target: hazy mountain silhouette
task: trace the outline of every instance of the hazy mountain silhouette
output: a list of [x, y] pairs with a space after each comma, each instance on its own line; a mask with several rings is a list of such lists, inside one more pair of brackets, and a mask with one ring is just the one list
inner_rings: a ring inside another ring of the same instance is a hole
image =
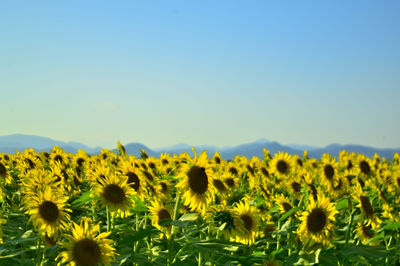
[[[345, 144], [347, 145], [336, 144], [332, 144], [325, 147], [317, 147], [306, 145], [300, 145], [296, 144], [288, 145], [283, 145], [277, 142], [264, 139], [260, 139], [254, 142], [228, 147], [219, 147], [207, 145], [201, 145], [193, 146], [198, 154], [206, 149], [209, 157], [212, 157], [217, 150], [223, 159], [227, 160], [231, 160], [237, 155], [242, 155], [248, 158], [255, 156], [261, 159], [264, 156], [263, 149], [267, 149], [271, 155], [281, 151], [302, 156], [304, 149], [307, 149], [309, 157], [320, 158], [323, 153], [328, 153], [337, 158], [340, 150], [346, 150], [349, 152], [361, 153], [371, 157], [376, 153], [388, 159], [392, 158], [395, 152], [400, 153], [400, 148], [375, 148], [361, 145]], [[77, 142], [66, 142], [55, 140], [49, 138], [31, 135], [15, 134], [14, 135], [0, 136], [0, 152], [13, 153], [17, 150], [21, 152], [27, 148], [33, 148], [38, 151], [44, 150], [49, 151], [52, 147], [56, 145], [64, 149], [64, 151], [74, 153], [79, 149], [85, 150], [88, 154], [95, 154], [100, 152], [100, 147], [93, 148]], [[128, 154], [140, 157], [140, 150], [144, 149], [149, 156], [159, 157], [161, 153], [166, 153], [171, 155], [185, 152], [193, 156], [192, 146], [188, 144], [182, 143], [167, 147], [152, 149], [141, 143], [127, 143], [124, 146]]]
[[48, 151], [54, 146], [58, 146], [64, 149], [64, 151], [74, 153], [79, 149], [85, 150], [88, 154], [94, 154], [100, 152], [101, 148], [99, 147], [93, 148], [77, 142], [65, 142], [51, 139], [51, 138], [44, 137], [32, 135], [16, 134], [12, 134], [14, 135], [0, 136], [0, 152], [11, 153], [15, 153], [17, 149], [20, 152], [27, 148], [32, 148], [39, 152], [43, 150]]

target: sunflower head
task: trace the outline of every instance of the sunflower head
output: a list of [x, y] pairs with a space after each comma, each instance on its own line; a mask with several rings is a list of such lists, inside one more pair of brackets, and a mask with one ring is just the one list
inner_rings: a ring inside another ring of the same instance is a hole
[[181, 172], [178, 176], [178, 178], [182, 178], [180, 182], [175, 186], [182, 191], [185, 205], [190, 207], [193, 210], [201, 211], [203, 213], [205, 212], [207, 207], [211, 201], [214, 197], [214, 187], [215, 185], [213, 181], [214, 180], [213, 173], [211, 166], [208, 162], [207, 155], [205, 150], [199, 157], [195, 156], [194, 160], [192, 160], [187, 164], [181, 167]]
[[60, 260], [60, 263], [67, 263], [73, 265], [110, 265], [115, 258], [115, 249], [112, 247], [113, 241], [106, 238], [111, 232], [99, 234], [100, 224], [93, 225], [91, 218], [83, 217], [79, 225], [73, 222], [71, 230], [73, 235], [68, 236], [68, 241], [61, 244], [62, 247], [67, 250], [62, 252], [57, 256], [56, 260]]
[[259, 216], [257, 208], [254, 206], [250, 206], [247, 200], [242, 200], [235, 206], [234, 210], [238, 218], [237, 220], [239, 225], [238, 227], [242, 230], [238, 230], [236, 234], [236, 241], [247, 245], [251, 245], [255, 241], [255, 237], [258, 233]]
[[27, 214], [31, 215], [29, 221], [32, 221], [33, 225], [43, 234], [47, 234], [49, 236], [57, 236], [59, 232], [64, 230], [67, 228], [67, 224], [70, 218], [68, 213], [71, 210], [67, 208], [67, 203], [68, 197], [62, 195], [62, 191], [53, 189], [48, 185], [43, 192], [39, 190], [36, 195], [32, 194], [24, 198], [26, 211]]
[[276, 154], [275, 154], [269, 165], [270, 165], [270, 172], [274, 174], [278, 177], [284, 178], [289, 176], [291, 173], [293, 169], [293, 161], [291, 156], [287, 153], [278, 152], [280, 153]]
[[320, 190], [318, 193], [317, 200], [314, 200], [311, 196], [307, 211], [303, 212], [300, 219], [302, 222], [299, 227], [297, 231], [300, 238], [301, 242], [305, 243], [305, 245], [315, 243], [321, 243], [325, 245], [329, 245], [329, 240], [333, 231], [334, 226], [333, 223], [335, 220], [335, 215], [337, 211], [334, 204], [330, 202], [329, 198], [326, 198]]
[[93, 191], [92, 195], [98, 197], [103, 205], [108, 207], [109, 210], [112, 215], [117, 215], [123, 218], [130, 214], [129, 210], [133, 203], [132, 197], [136, 195], [135, 191], [127, 184], [128, 178], [120, 178], [113, 174], [100, 180], [100, 184], [96, 184]]

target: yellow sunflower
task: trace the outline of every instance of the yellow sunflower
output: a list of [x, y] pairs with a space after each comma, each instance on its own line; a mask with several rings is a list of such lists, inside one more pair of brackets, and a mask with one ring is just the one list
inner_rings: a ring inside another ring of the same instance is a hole
[[360, 211], [361, 209], [363, 216], [367, 218], [367, 226], [371, 225], [374, 230], [380, 225], [381, 221], [377, 216], [374, 211], [374, 209], [369, 199], [366, 194], [362, 189], [362, 187], [358, 184], [357, 184], [354, 189], [353, 197], [360, 203], [356, 206], [360, 208]]
[[93, 194], [99, 197], [101, 203], [109, 209], [111, 215], [115, 215], [119, 216], [123, 218], [130, 214], [129, 208], [134, 205], [132, 198], [136, 194], [134, 190], [127, 184], [127, 178], [121, 178], [113, 174], [100, 180], [100, 184], [98, 184], [94, 187]]
[[2, 182], [6, 184], [11, 184], [12, 182], [12, 177], [9, 173], [8, 165], [5, 163], [0, 161], [0, 178], [1, 182]]
[[219, 205], [221, 206], [212, 206], [207, 212], [205, 216], [206, 219], [215, 233], [218, 235], [218, 232], [221, 232], [223, 236], [226, 240], [236, 240], [236, 232], [242, 232], [244, 229], [243, 223], [241, 223], [237, 214], [230, 206]]
[[73, 222], [71, 228], [72, 235], [67, 236], [68, 241], [62, 243], [60, 246], [67, 250], [62, 252], [57, 256], [56, 260], [60, 260], [57, 265], [65, 264], [73, 266], [86, 265], [111, 265], [111, 262], [115, 260], [115, 249], [111, 246], [114, 242], [106, 237], [112, 232], [99, 233], [100, 229], [100, 223], [93, 225], [91, 219], [83, 216], [79, 225]]
[[189, 206], [192, 210], [196, 211], [205, 212], [207, 207], [214, 197], [213, 186], [213, 172], [211, 167], [208, 163], [207, 155], [205, 151], [203, 151], [198, 158], [195, 154], [194, 159], [185, 164], [181, 166], [181, 173], [177, 177], [183, 179], [175, 186], [181, 191], [179, 192], [183, 193], [184, 205]]
[[243, 227], [242, 230], [238, 230], [236, 233], [236, 241], [248, 245], [250, 245], [254, 243], [256, 235], [258, 234], [258, 227], [259, 217], [257, 208], [253, 206], [250, 206], [247, 200], [242, 200], [234, 207], [234, 211], [236, 214], [240, 223]]
[[293, 169], [293, 162], [290, 155], [287, 153], [278, 152], [280, 153], [276, 154], [275, 154], [269, 165], [270, 167], [269, 172], [273, 174], [279, 178], [284, 178], [290, 175]]
[[334, 185], [334, 181], [337, 176], [338, 172], [338, 163], [330, 155], [326, 154], [322, 160], [322, 163], [320, 167], [320, 175], [322, 183], [324, 184], [329, 191], [331, 191]]
[[66, 154], [63, 149], [57, 146], [54, 146], [51, 151], [50, 154], [50, 163], [52, 164], [57, 162], [63, 165], [64, 165], [68, 164], [68, 160], [69, 160], [67, 152]]
[[332, 232], [334, 228], [335, 214], [339, 212], [335, 208], [335, 204], [330, 202], [330, 199], [324, 196], [320, 190], [318, 193], [317, 202], [311, 196], [309, 200], [308, 210], [302, 213], [302, 216], [299, 218], [302, 222], [298, 228], [297, 233], [300, 239], [304, 244], [305, 247], [308, 244], [312, 244], [313, 242], [320, 243], [324, 245], [328, 245], [331, 237]]
[[276, 204], [277, 204], [279, 208], [282, 213], [283, 214], [291, 210], [294, 206], [292, 202], [287, 197], [282, 194], [276, 194], [275, 197]]
[[169, 238], [171, 234], [171, 225], [160, 225], [160, 221], [165, 220], [172, 220], [173, 213], [171, 208], [166, 206], [166, 205], [157, 200], [153, 200], [155, 201], [152, 201], [149, 207], [149, 209], [152, 219], [152, 225], [159, 229], [162, 232], [161, 237], [165, 234], [167, 238]]
[[68, 223], [70, 218], [69, 214], [66, 212], [71, 212], [71, 210], [67, 208], [67, 203], [68, 197], [65, 196], [57, 190], [53, 190], [49, 187], [46, 187], [43, 192], [39, 190], [37, 195], [32, 195], [26, 199], [25, 206], [27, 210], [26, 213], [30, 215], [29, 221], [43, 234], [45, 233], [50, 236], [57, 236], [59, 231], [61, 231], [68, 227]]
[[[369, 224], [365, 224], [364, 222], [360, 221], [358, 224], [357, 228], [354, 230], [356, 233], [358, 239], [364, 244], [374, 237], [376, 236], [376, 231], [372, 229], [371, 225]], [[376, 240], [368, 243], [370, 244], [367, 244], [373, 246], [377, 246], [380, 244], [380, 240]]]
[[357, 158], [357, 164], [359, 172], [362, 177], [367, 177], [367, 178], [371, 177], [374, 173], [375, 168], [374, 167], [373, 163], [371, 161], [367, 156], [359, 154]]

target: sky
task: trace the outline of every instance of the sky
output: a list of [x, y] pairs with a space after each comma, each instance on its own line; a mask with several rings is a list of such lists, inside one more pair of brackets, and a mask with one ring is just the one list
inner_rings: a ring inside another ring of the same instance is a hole
[[195, 145], [206, 144], [220, 146], [243, 144], [264, 138], [286, 144], [303, 144], [323, 146], [333, 143], [366, 145], [378, 147], [400, 147], [400, 1], [343, 0], [339, 1], [222, 1], [76, 1], [10, 1], [0, 1], [0, 135], [20, 133], [38, 135], [64, 141], [78, 141], [90, 146], [115, 147], [118, 140], [123, 143], [140, 142], [152, 148], [184, 143]]

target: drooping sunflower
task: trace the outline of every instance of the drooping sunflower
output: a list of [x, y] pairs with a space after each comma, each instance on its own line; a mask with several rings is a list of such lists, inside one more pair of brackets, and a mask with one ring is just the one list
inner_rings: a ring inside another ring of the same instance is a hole
[[311, 196], [309, 199], [308, 210], [302, 213], [300, 219], [302, 222], [298, 228], [297, 232], [301, 241], [303, 242], [305, 246], [314, 242], [321, 243], [328, 246], [330, 237], [334, 228], [335, 214], [339, 212], [335, 208], [334, 203], [331, 203], [329, 198], [325, 197], [320, 190], [316, 201]]
[[134, 189], [137, 195], [143, 200], [145, 195], [145, 183], [143, 179], [139, 169], [135, 165], [136, 160], [131, 156], [129, 156], [128, 160], [124, 160], [122, 161], [118, 170], [119, 174], [128, 178], [127, 183], [130, 187]]
[[248, 200], [242, 200], [234, 207], [234, 211], [235, 211], [238, 218], [239, 223], [243, 226], [242, 230], [238, 230], [236, 234], [236, 241], [242, 243], [246, 245], [250, 245], [254, 243], [256, 235], [258, 234], [258, 227], [259, 217], [257, 208], [254, 206], [250, 206]]
[[130, 213], [129, 211], [130, 207], [134, 205], [132, 198], [136, 193], [127, 183], [127, 178], [122, 178], [113, 174], [108, 176], [104, 180], [100, 180], [100, 184], [98, 184], [94, 187], [93, 196], [97, 196], [102, 204], [108, 208], [111, 214], [119, 216], [123, 218], [129, 215]]
[[[376, 235], [376, 231], [371, 228], [373, 227], [369, 224], [365, 224], [367, 223], [360, 221], [357, 226], [355, 230], [357, 237], [363, 244], [365, 244]], [[375, 246], [379, 245], [380, 244], [380, 240], [374, 240], [376, 241], [369, 242], [368, 245]]]
[[269, 172], [272, 173], [279, 178], [285, 178], [290, 175], [293, 169], [293, 162], [290, 155], [287, 153], [280, 152], [276, 154], [275, 154], [269, 165], [270, 167]]
[[171, 208], [162, 203], [158, 200], [153, 200], [149, 206], [149, 210], [152, 217], [152, 225], [159, 229], [162, 233], [161, 236], [162, 238], [164, 234], [168, 238], [170, 237], [171, 233], [171, 225], [160, 225], [160, 221], [165, 220], [172, 220], [173, 213]]
[[338, 173], [338, 168], [337, 170], [338, 163], [330, 155], [326, 154], [322, 160], [322, 163], [320, 167], [320, 175], [322, 183], [326, 186], [326, 188], [330, 191], [334, 185], [334, 182], [336, 178]]
[[0, 161], [0, 178], [1, 182], [5, 183], [6, 184], [11, 184], [12, 180], [12, 176], [9, 174], [8, 165], [5, 163]]
[[79, 225], [73, 222], [71, 228], [72, 235], [67, 236], [68, 241], [62, 243], [61, 246], [66, 250], [62, 252], [57, 256], [56, 260], [60, 260], [58, 265], [65, 264], [73, 266], [78, 266], [83, 265], [87, 266], [92, 265], [111, 265], [111, 262], [115, 260], [115, 249], [111, 246], [114, 242], [106, 237], [112, 232], [100, 233], [100, 223], [93, 225], [91, 219], [84, 216], [81, 220]]
[[244, 229], [243, 223], [240, 222], [239, 218], [236, 213], [231, 206], [219, 205], [221, 206], [212, 206], [207, 212], [205, 216], [206, 219], [215, 233], [221, 232], [223, 236], [226, 240], [236, 240], [236, 232], [242, 232]]
[[64, 165], [68, 164], [68, 160], [69, 160], [67, 152], [66, 154], [63, 149], [57, 146], [54, 146], [51, 151], [50, 154], [50, 163], [52, 164], [57, 162], [63, 165]]
[[293, 208], [294, 207], [292, 202], [286, 196], [282, 194], [276, 194], [275, 197], [275, 201], [278, 206], [280, 210], [283, 214], [287, 212]]
[[213, 185], [213, 172], [211, 167], [208, 162], [207, 155], [205, 151], [203, 151], [198, 158], [195, 154], [194, 159], [185, 164], [181, 166], [181, 172], [177, 177], [182, 179], [176, 186], [180, 191], [183, 194], [184, 204], [190, 208], [195, 211], [205, 212], [207, 207], [214, 197]]
[[354, 189], [353, 197], [360, 203], [356, 206], [361, 210], [363, 215], [367, 218], [367, 222], [366, 226], [371, 225], [374, 230], [379, 227], [381, 221], [377, 215], [375, 214], [373, 206], [367, 195], [363, 190], [361, 186], [362, 185], [356, 184], [356, 185]]
[[357, 164], [359, 172], [362, 178], [363, 177], [368, 178], [372, 176], [374, 174], [375, 168], [373, 164], [370, 159], [367, 156], [359, 154], [357, 157]]
[[67, 203], [68, 197], [64, 196], [59, 190], [54, 190], [50, 187], [46, 187], [43, 192], [39, 190], [36, 195], [31, 195], [25, 199], [25, 203], [26, 213], [30, 215], [29, 221], [33, 223], [34, 227], [36, 227], [42, 234], [46, 234], [50, 236], [57, 236], [59, 232], [65, 230], [68, 226], [68, 224], [70, 217], [68, 213], [72, 211], [67, 208]]

